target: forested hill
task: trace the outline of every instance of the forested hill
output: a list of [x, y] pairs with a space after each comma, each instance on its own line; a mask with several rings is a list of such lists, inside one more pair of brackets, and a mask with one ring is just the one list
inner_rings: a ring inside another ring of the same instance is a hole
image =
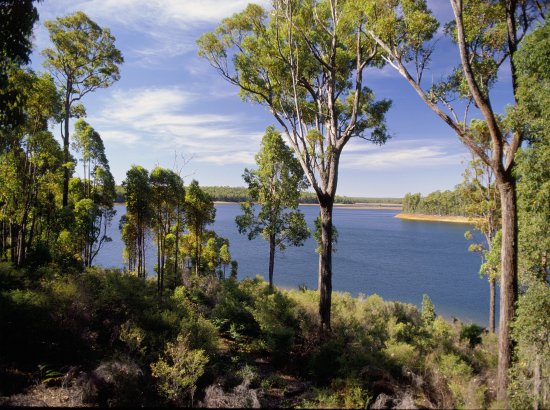
[[[243, 202], [248, 200], [247, 189], [243, 187], [215, 186], [206, 186], [201, 188], [211, 196], [214, 201], [231, 202]], [[391, 204], [402, 204], [402, 198], [374, 198], [358, 197], [336, 196], [335, 203], [342, 204], [380, 203]], [[306, 192], [302, 192], [300, 201], [301, 203], [314, 204], [318, 203], [317, 197], [314, 193]], [[117, 195], [116, 202], [125, 202], [125, 194], [124, 187], [119, 185], [116, 188]]]

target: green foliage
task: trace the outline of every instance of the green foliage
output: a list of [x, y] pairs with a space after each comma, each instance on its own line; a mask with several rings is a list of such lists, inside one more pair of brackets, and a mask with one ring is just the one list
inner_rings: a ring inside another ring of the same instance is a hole
[[[214, 201], [233, 202], [239, 203], [249, 201], [248, 189], [244, 187], [214, 186], [205, 186], [201, 188], [212, 197]], [[336, 195], [335, 198], [335, 204], [355, 204], [378, 203], [401, 204], [401, 198], [379, 198], [357, 197], [352, 197]], [[315, 193], [309, 192], [301, 192], [299, 201], [300, 203], [313, 204], [318, 202], [318, 199]]]
[[298, 323], [294, 315], [294, 305], [292, 301], [282, 293], [278, 291], [270, 294], [264, 294], [256, 299], [253, 312], [253, 316], [260, 328], [260, 347], [271, 355], [275, 363], [288, 361], [288, 354], [292, 351]]
[[466, 216], [466, 204], [459, 190], [458, 189], [453, 191], [448, 190], [444, 191], [435, 191], [424, 197], [419, 193], [414, 194], [408, 193], [403, 197], [403, 212], [407, 213], [411, 213], [435, 215], [453, 215]]
[[299, 408], [330, 408], [353, 409], [366, 409], [371, 402], [372, 398], [367, 389], [355, 380], [337, 380], [328, 388], [315, 390], [315, 397], [311, 400], [304, 400], [302, 404]]
[[518, 304], [517, 314], [513, 324], [512, 333], [517, 344], [515, 352], [517, 359], [511, 371], [512, 382], [510, 386], [511, 403], [514, 408], [526, 407], [527, 402], [534, 407], [545, 408], [550, 402], [550, 390], [544, 381], [550, 373], [550, 287], [547, 282], [535, 281], [519, 299]]
[[422, 324], [426, 327], [431, 327], [433, 324], [436, 318], [435, 306], [427, 294], [424, 294], [423, 296], [421, 308], [421, 316]]
[[[314, 222], [314, 229], [313, 236], [317, 244], [316, 251], [317, 253], [321, 253], [322, 237], [322, 224], [321, 215], [318, 215]], [[332, 226], [332, 234], [331, 238], [332, 240], [333, 252], [336, 252], [337, 250], [336, 246], [338, 241], [338, 231], [334, 223]]]
[[193, 244], [193, 251], [191, 256], [194, 266], [195, 273], [197, 276], [201, 268], [201, 263], [203, 242], [209, 239], [205, 234], [205, 227], [215, 221], [216, 210], [212, 198], [204, 191], [200, 187], [197, 181], [193, 180], [189, 186], [186, 193], [185, 210], [187, 218], [186, 221], [187, 227], [190, 233], [189, 242]]
[[[212, 311], [212, 319], [222, 332], [228, 332], [232, 329], [232, 337], [235, 339], [242, 335], [249, 336], [253, 336], [257, 335], [259, 331], [259, 327], [251, 311], [254, 304], [254, 296], [246, 291], [249, 284], [255, 287], [260, 283], [258, 279], [252, 280], [246, 279], [240, 283], [232, 280], [222, 282], [221, 286], [220, 301], [216, 305]], [[255, 282], [254, 284], [249, 282]]]
[[159, 380], [158, 387], [160, 392], [170, 400], [178, 404], [187, 403], [188, 396], [192, 406], [197, 380], [203, 375], [205, 366], [209, 361], [203, 350], [191, 349], [186, 338], [181, 335], [179, 335], [175, 343], [167, 343], [164, 356], [151, 365], [152, 375]]
[[[77, 101], [85, 94], [98, 88], [108, 87], [120, 78], [118, 66], [123, 62], [122, 54], [114, 45], [115, 39], [107, 28], [101, 28], [84, 13], [80, 11], [72, 15], [44, 23], [50, 34], [50, 38], [54, 47], [45, 49], [42, 53], [45, 57], [45, 66], [53, 72], [59, 73], [61, 78], [67, 80], [73, 86], [69, 89], [66, 82], [60, 85], [64, 92], [70, 96], [71, 102]], [[79, 52], [86, 49], [86, 53]]]
[[[12, 127], [16, 127], [25, 121], [24, 109], [25, 103], [25, 97], [21, 90], [12, 88], [9, 79], [9, 69], [28, 63], [32, 48], [32, 35], [34, 23], [39, 19], [35, 4], [38, 0], [4, 1], [0, 6], [0, 19], [3, 23], [0, 27], [0, 129], [4, 130]], [[4, 145], [6, 141], [2, 140], [0, 144], [0, 153], [8, 147]]]
[[460, 332], [460, 340], [467, 340], [471, 348], [473, 348], [482, 342], [481, 336], [485, 330], [484, 328], [474, 323], [466, 325], [462, 325]]
[[243, 214], [236, 217], [235, 221], [240, 234], [247, 234], [249, 241], [260, 235], [269, 243], [270, 256], [269, 261], [269, 277], [270, 287], [273, 287], [274, 260], [276, 248], [283, 252], [286, 245], [301, 246], [310, 234], [302, 212], [297, 209], [300, 194], [308, 185], [299, 162], [293, 157], [292, 150], [287, 147], [280, 134], [272, 127], [268, 127], [263, 138], [260, 150], [256, 156], [257, 170], [245, 170], [243, 177], [248, 186], [249, 195], [251, 199], [261, 205], [258, 214], [254, 209], [254, 205], [250, 202], [240, 204]]
[[452, 353], [440, 355], [438, 362], [438, 368], [445, 378], [453, 395], [454, 401], [456, 407], [466, 407], [468, 398], [468, 383], [471, 378], [473, 371], [471, 367], [459, 357]]
[[218, 330], [216, 326], [202, 315], [198, 314], [183, 319], [181, 323], [181, 333], [187, 335], [187, 341], [190, 347], [196, 349], [202, 349], [207, 356], [211, 357], [217, 353], [219, 348], [219, 339]]

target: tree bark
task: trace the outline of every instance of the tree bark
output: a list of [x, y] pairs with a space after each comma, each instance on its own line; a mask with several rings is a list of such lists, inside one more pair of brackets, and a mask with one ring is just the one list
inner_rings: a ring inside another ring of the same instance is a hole
[[275, 235], [271, 234], [269, 239], [269, 247], [270, 251], [269, 258], [269, 291], [272, 292], [273, 290], [273, 276], [274, 270], [275, 248]]
[[489, 320], [489, 332], [494, 334], [495, 330], [495, 278], [491, 278], [489, 279], [490, 291], [490, 299]]
[[69, 161], [70, 154], [69, 151], [69, 128], [70, 108], [70, 104], [67, 97], [65, 104], [64, 132], [63, 139], [63, 158], [64, 164], [63, 187], [62, 206], [65, 207], [68, 205], [68, 196], [69, 180], [70, 176], [68, 167], [66, 165]]
[[330, 198], [320, 201], [321, 225], [321, 251], [319, 257], [319, 282], [320, 302], [319, 307], [320, 329], [321, 335], [325, 334], [331, 331], [331, 304], [332, 282], [332, 220], [333, 200]]
[[533, 406], [534, 410], [539, 410], [541, 407], [541, 396], [540, 398], [541, 392], [541, 361], [540, 354], [536, 353], [534, 366], [533, 397], [534, 401], [533, 402]]
[[498, 187], [500, 192], [502, 211], [502, 232], [501, 265], [500, 302], [499, 335], [499, 352], [497, 370], [497, 401], [507, 401], [508, 371], [511, 365], [513, 345], [510, 328], [514, 315], [518, 291], [517, 268], [517, 240], [518, 234], [517, 217], [516, 185], [513, 176], [509, 175], [499, 176]]

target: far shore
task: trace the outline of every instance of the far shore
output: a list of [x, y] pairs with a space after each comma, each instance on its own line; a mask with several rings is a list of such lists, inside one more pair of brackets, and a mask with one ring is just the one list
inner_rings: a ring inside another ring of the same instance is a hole
[[442, 222], [456, 223], [465, 224], [475, 224], [475, 219], [463, 216], [437, 215], [416, 214], [404, 213], [398, 213], [395, 217], [400, 219], [425, 221]]
[[[363, 210], [392, 210], [399, 211], [403, 208], [401, 204], [381, 203], [363, 203], [345, 204], [335, 203], [334, 206], [336, 208], [343, 208]], [[242, 202], [220, 201], [214, 201], [214, 204], [219, 205], [224, 205], [239, 204]], [[300, 203], [299, 206], [319, 206], [319, 204], [311, 203]], [[127, 205], [123, 200], [123, 202], [115, 201], [114, 204], [121, 205]]]
[[[373, 203], [365, 203], [343, 204], [335, 203], [333, 208], [340, 208], [359, 209], [359, 210], [363, 209], [386, 210], [394, 210], [398, 211], [402, 209], [402, 204]], [[237, 204], [240, 202], [218, 201], [214, 201], [214, 203], [222, 205], [227, 204]], [[318, 204], [312, 203], [301, 203], [300, 206], [319, 206]]]

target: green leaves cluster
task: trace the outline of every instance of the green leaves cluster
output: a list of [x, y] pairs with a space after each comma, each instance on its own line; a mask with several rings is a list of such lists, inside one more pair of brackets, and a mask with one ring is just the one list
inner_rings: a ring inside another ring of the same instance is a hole
[[[270, 250], [270, 260], [269, 271], [270, 284], [272, 288], [273, 266], [273, 260], [276, 247], [283, 252], [287, 244], [293, 246], [301, 246], [310, 234], [302, 213], [298, 209], [300, 194], [308, 185], [299, 162], [295, 159], [290, 148], [285, 144], [280, 134], [272, 127], [268, 127], [263, 137], [260, 151], [256, 156], [257, 169], [253, 170], [245, 169], [243, 177], [248, 186], [248, 193], [251, 201], [241, 204], [243, 214], [235, 218], [239, 233], [248, 235], [249, 241], [260, 235], [269, 242]], [[253, 202], [260, 204], [260, 210], [256, 212]]]

